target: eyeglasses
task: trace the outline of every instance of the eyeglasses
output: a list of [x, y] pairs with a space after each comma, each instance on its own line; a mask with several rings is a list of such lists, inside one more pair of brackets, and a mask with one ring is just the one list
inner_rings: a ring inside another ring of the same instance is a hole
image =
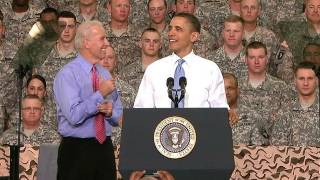
[[21, 109], [24, 111], [29, 112], [40, 112], [41, 110], [41, 108], [39, 107], [26, 107]]

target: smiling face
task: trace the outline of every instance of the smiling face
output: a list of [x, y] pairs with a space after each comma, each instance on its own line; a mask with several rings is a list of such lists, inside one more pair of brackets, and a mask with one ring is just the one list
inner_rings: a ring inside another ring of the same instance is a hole
[[107, 47], [110, 46], [110, 45], [106, 37], [106, 36], [105, 32], [103, 28], [99, 26], [92, 26], [90, 32], [90, 34], [85, 37], [84, 46], [84, 47], [86, 50], [88, 56], [90, 56], [90, 58], [92, 61], [91, 63], [95, 64], [99, 62], [100, 60], [100, 59], [104, 58], [106, 53], [105, 52]]
[[180, 57], [184, 57], [185, 56], [191, 52], [193, 47], [193, 43], [198, 39], [199, 33], [193, 30], [191, 23], [185, 18], [183, 17], [174, 17], [171, 21], [169, 27], [168, 37], [169, 41], [169, 48], [174, 52]]

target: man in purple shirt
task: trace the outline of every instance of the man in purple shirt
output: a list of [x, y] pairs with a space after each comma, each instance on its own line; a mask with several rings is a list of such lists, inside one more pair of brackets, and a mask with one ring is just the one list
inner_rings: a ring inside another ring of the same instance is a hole
[[[118, 120], [122, 113], [122, 107], [119, 96], [115, 88], [115, 83], [109, 72], [97, 63], [105, 56], [105, 49], [110, 45], [106, 38], [105, 32], [101, 23], [97, 21], [88, 21], [79, 26], [75, 39], [75, 45], [79, 53], [75, 59], [63, 67], [54, 79], [54, 93], [57, 106], [58, 130], [63, 138], [60, 145], [58, 153], [58, 180], [71, 180], [69, 179], [85, 180], [116, 179], [116, 172], [113, 148], [112, 143], [110, 138], [112, 126], [118, 125]], [[97, 118], [102, 112], [101, 124], [97, 125], [98, 120]], [[99, 139], [102, 131], [103, 140]], [[100, 129], [100, 133], [96, 133], [96, 129]]]

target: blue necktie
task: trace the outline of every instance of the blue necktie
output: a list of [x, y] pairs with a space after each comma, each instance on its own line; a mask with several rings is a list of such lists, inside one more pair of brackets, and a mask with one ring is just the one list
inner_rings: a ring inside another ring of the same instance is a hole
[[[174, 79], [174, 89], [179, 90], [177, 89], [181, 89], [179, 84], [179, 80], [180, 78], [185, 76], [185, 74], [184, 70], [182, 66], [185, 61], [186, 60], [180, 59], [178, 60], [178, 64], [175, 70]], [[184, 106], [184, 99], [182, 99], [178, 105], [178, 108], [183, 108]], [[181, 95], [181, 91], [180, 91], [178, 92], [177, 93], [179, 99]], [[174, 92], [174, 98], [176, 94]]]

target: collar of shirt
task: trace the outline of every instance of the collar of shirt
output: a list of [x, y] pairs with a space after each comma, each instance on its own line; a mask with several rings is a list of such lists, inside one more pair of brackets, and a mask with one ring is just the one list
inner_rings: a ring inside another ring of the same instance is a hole
[[177, 65], [178, 65], [178, 60], [181, 59], [185, 60], [185, 63], [183, 63], [187, 65], [186, 66], [190, 65], [194, 60], [196, 55], [194, 54], [193, 49], [189, 54], [183, 57], [180, 57], [174, 53], [172, 53], [172, 62]]
[[80, 54], [78, 54], [77, 57], [78, 58], [76, 58], [80, 65], [83, 70], [84, 68], [85, 73], [90, 74], [91, 70], [93, 66], [94, 65], [90, 63]]
[[319, 106], [320, 108], [319, 104], [320, 106], [319, 101], [319, 96], [317, 93], [315, 100], [313, 104], [306, 109], [308, 110], [304, 110], [301, 105], [299, 101], [298, 97], [295, 98], [293, 104], [293, 111], [306, 111], [306, 112], [308, 111], [319, 112]]
[[247, 89], [245, 90], [251, 89], [255, 89], [268, 90], [267, 86], [268, 88], [270, 85], [270, 78], [271, 78], [269, 74], [267, 73], [266, 72], [266, 76], [264, 81], [256, 88], [252, 87], [250, 83], [249, 84], [249, 80], [248, 75], [246, 76], [243, 84], [244, 84], [243, 88], [244, 90]]

